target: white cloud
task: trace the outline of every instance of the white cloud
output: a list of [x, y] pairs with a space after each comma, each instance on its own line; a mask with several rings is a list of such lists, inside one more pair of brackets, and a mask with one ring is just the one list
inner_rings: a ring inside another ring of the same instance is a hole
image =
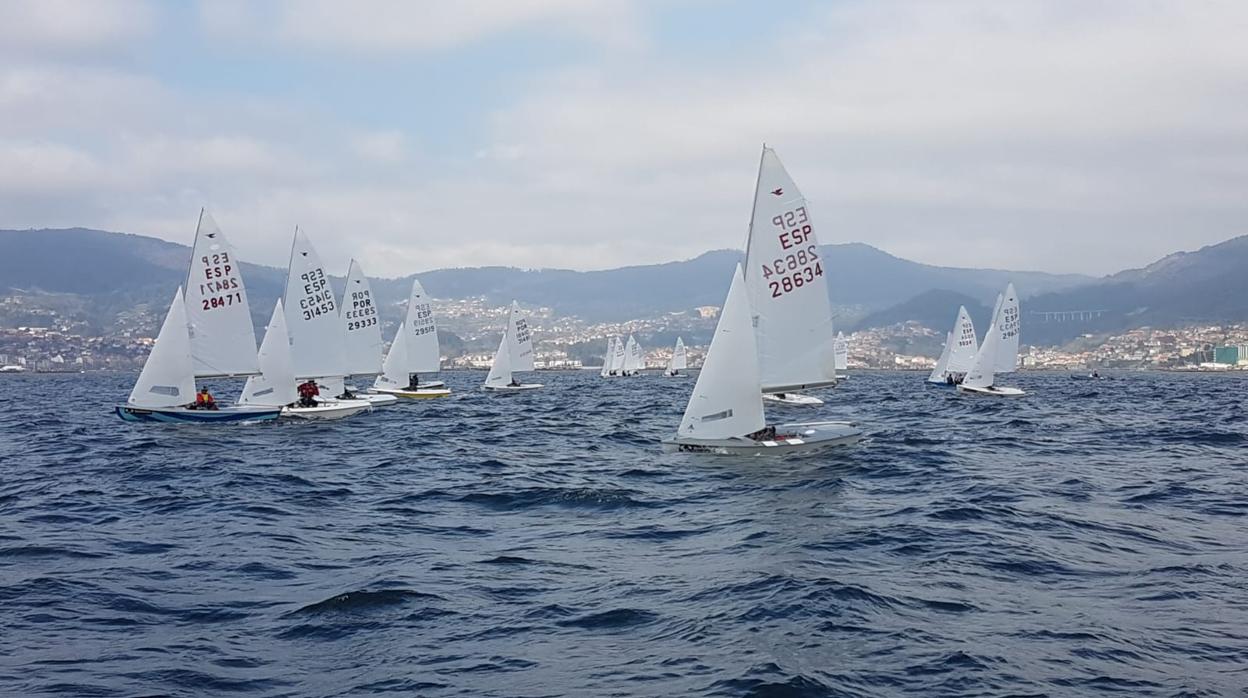
[[16, 53], [81, 52], [115, 48], [144, 37], [153, 30], [157, 18], [154, 6], [143, 0], [7, 0], [0, 4], [0, 53]]
[[403, 132], [396, 130], [377, 131], [363, 132], [355, 135], [351, 140], [352, 148], [357, 156], [367, 161], [372, 161], [378, 163], [399, 163], [406, 159], [408, 152], [408, 139]]

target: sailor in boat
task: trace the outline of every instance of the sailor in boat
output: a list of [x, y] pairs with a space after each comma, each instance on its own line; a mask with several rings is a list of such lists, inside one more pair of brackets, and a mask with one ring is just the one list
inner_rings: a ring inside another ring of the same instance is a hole
[[1091, 375], [1091, 378], [1096, 379], [1100, 379], [1099, 372], [1094, 370]]
[[773, 426], [765, 426], [764, 428], [746, 435], [746, 438], [756, 441], [766, 441], [775, 440], [777, 435], [776, 428]]
[[955, 385], [955, 381], [953, 373], [946, 373], [946, 383], [951, 386]]
[[511, 381], [508, 385], [510, 387], [520, 387], [521, 383], [513, 376], [512, 380]]
[[419, 389], [419, 377], [417, 373], [410, 373], [409, 376], [409, 385], [403, 390], [410, 391], [415, 391]]
[[214, 398], [211, 394], [207, 386], [205, 386], [197, 393], [195, 403], [189, 407], [193, 409], [206, 410], [217, 410], [218, 408]]
[[320, 393], [319, 388], [314, 379], [311, 379], [299, 385], [297, 389], [300, 398], [298, 404], [302, 407], [314, 407], [317, 403], [315, 399]]
[[353, 400], [357, 398], [356, 394], [349, 387], [344, 384], [344, 388], [342, 394], [336, 399], [345, 400]]

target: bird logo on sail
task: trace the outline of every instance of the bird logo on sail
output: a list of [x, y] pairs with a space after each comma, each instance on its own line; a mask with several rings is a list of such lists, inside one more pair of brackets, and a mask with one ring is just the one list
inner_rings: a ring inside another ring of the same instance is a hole
[[769, 193], [771, 193], [776, 196], [780, 196], [784, 193], [782, 188], [778, 188], [773, 190]]

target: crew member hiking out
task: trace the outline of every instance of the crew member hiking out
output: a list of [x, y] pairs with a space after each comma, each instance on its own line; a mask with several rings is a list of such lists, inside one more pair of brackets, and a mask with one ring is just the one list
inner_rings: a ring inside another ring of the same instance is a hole
[[317, 403], [315, 399], [320, 393], [319, 388], [314, 379], [310, 379], [298, 386], [299, 401], [299, 405], [303, 407], [314, 407]]

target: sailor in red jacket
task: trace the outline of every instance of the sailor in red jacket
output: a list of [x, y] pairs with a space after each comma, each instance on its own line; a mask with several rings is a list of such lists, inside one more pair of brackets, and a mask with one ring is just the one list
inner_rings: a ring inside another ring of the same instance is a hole
[[320, 393], [319, 388], [314, 379], [310, 379], [298, 386], [298, 393], [300, 398], [299, 405], [305, 407], [312, 407], [317, 404], [315, 399]]

